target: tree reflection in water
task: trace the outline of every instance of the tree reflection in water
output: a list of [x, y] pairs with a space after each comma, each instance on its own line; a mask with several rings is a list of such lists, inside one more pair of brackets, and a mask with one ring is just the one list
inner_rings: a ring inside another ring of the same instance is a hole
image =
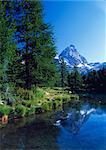
[[106, 148], [105, 142], [106, 134], [105, 135], [106, 127], [106, 109], [105, 105], [97, 104], [92, 104], [88, 102], [84, 103], [75, 105], [64, 105], [61, 110], [56, 110], [52, 112], [49, 112], [45, 114], [36, 115], [32, 117], [24, 118], [21, 119], [16, 122], [10, 123], [5, 126], [7, 127], [4, 127], [0, 126], [0, 150], [6, 150], [4, 149], [14, 150], [12, 149], [23, 150], [28, 149], [28, 150], [32, 149], [41, 150], [54, 150], [59, 149], [66, 150], [64, 149], [70, 150], [68, 149], [73, 150], [73, 149], [78, 150], [83, 150], [87, 149], [100, 150], [100, 149], [105, 150]]

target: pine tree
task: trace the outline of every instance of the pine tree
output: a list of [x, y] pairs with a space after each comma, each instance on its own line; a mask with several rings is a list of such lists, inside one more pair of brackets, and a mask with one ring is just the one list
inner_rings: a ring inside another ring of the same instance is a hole
[[74, 67], [73, 71], [68, 75], [68, 86], [71, 88], [72, 92], [81, 90], [83, 82], [81, 74], [78, 72], [77, 67]]
[[61, 80], [61, 86], [63, 87], [67, 86], [67, 77], [68, 73], [66, 67], [66, 63], [65, 63], [63, 58], [61, 58], [60, 62], [60, 66]]
[[87, 76], [87, 82], [86, 80], [87, 87], [86, 85], [87, 89], [94, 91], [96, 91], [98, 84], [98, 80], [99, 76], [98, 78], [98, 73], [94, 70], [90, 72], [89, 73]]
[[106, 68], [104, 68], [102, 69], [97, 71], [98, 75], [97, 89], [98, 91], [103, 92], [105, 93], [106, 91]]
[[9, 67], [13, 60], [15, 55], [15, 51], [16, 45], [13, 39], [15, 28], [15, 26], [13, 22], [12, 21], [12, 8], [11, 10], [9, 9], [13, 7], [12, 6], [10, 2], [8, 1], [0, 1], [0, 81], [1, 87], [0, 85], [1, 91], [3, 91], [4, 92], [6, 97], [8, 97], [9, 85], [9, 75], [10, 75], [8, 71], [9, 71]]
[[103, 68], [99, 70], [98, 71], [94, 70], [88, 73], [85, 78], [84, 83], [87, 90], [95, 92], [106, 92], [106, 76], [105, 78], [106, 74], [106, 69], [104, 68]]
[[27, 0], [24, 0], [20, 1], [15, 1], [14, 4], [15, 9], [14, 10], [15, 18], [17, 25], [16, 38], [18, 42], [19, 43], [17, 44], [22, 46], [19, 46], [20, 56], [22, 63], [23, 64], [20, 70], [19, 76], [21, 81], [22, 81], [24, 87], [27, 88], [31, 88], [32, 85], [37, 85], [41, 86], [54, 84], [55, 83], [54, 80], [56, 74], [55, 67], [54, 63], [53, 62], [54, 56], [56, 55], [55, 46], [53, 38], [53, 35], [51, 26], [48, 24], [44, 23], [43, 14], [43, 9], [40, 1], [33, 1]]

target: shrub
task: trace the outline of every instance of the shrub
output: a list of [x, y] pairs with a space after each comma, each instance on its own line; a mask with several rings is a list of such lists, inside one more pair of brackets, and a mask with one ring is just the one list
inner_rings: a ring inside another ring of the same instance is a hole
[[27, 111], [27, 108], [24, 106], [20, 104], [18, 104], [15, 109], [15, 115], [19, 117], [24, 117]]
[[56, 95], [55, 98], [55, 100], [57, 100], [61, 101], [62, 99], [62, 95]]
[[40, 106], [36, 106], [35, 109], [35, 113], [42, 113], [43, 111], [42, 107]]
[[12, 109], [12, 108], [6, 105], [0, 105], [0, 116], [7, 115], [9, 115]]
[[45, 112], [46, 111], [52, 110], [52, 101], [49, 101], [42, 104], [42, 108]]
[[40, 88], [37, 88], [35, 92], [35, 97], [38, 98], [43, 98], [45, 94], [44, 90]]
[[35, 106], [31, 106], [30, 108], [26, 108], [26, 116], [29, 115], [35, 114]]
[[75, 95], [71, 94], [70, 97], [71, 100], [79, 100], [79, 96], [77, 95]]
[[32, 99], [34, 94], [32, 90], [22, 89], [24, 88], [18, 88], [17, 91], [17, 95], [19, 99], [23, 100], [27, 100]]
[[71, 100], [70, 95], [66, 94], [64, 94], [62, 99], [64, 103], [65, 102], [70, 101]]

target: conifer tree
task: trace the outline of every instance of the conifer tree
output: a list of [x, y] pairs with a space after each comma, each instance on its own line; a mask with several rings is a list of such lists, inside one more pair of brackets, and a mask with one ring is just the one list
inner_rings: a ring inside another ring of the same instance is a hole
[[9, 96], [7, 95], [9, 90], [9, 75], [10, 75], [8, 71], [9, 71], [9, 67], [13, 60], [15, 55], [15, 51], [16, 45], [13, 39], [14, 32], [15, 30], [15, 26], [13, 22], [12, 21], [12, 6], [10, 2], [8, 1], [0, 1], [0, 84], [1, 92], [2, 90], [5, 94], [7, 98]]
[[100, 92], [101, 91], [105, 93], [106, 93], [106, 68], [103, 67], [102, 69], [98, 71], [99, 77], [99, 81], [97, 83], [98, 86], [97, 86]]
[[66, 63], [65, 63], [63, 58], [61, 58], [61, 60], [59, 61], [61, 61], [60, 65], [61, 79], [61, 86], [63, 87], [67, 86], [67, 75], [68, 75], [66, 67]]
[[40, 1], [33, 1], [27, 0], [23, 0], [21, 1], [15, 1], [14, 4], [15, 9], [14, 10], [14, 14], [18, 17], [14, 17], [17, 25], [16, 38], [18, 42], [21, 60], [22, 60], [22, 64], [23, 64], [20, 70], [19, 77], [21, 78], [19, 79], [23, 81], [23, 86], [26, 88], [31, 88], [32, 85], [37, 85], [42, 86], [54, 84], [54, 79], [56, 74], [55, 67], [53, 60], [56, 53], [55, 49], [55, 45], [54, 43], [52, 29], [50, 25], [46, 23], [44, 23], [43, 14], [43, 9]]
[[71, 89], [73, 93], [73, 91], [77, 91], [81, 90], [81, 89], [83, 82], [81, 74], [78, 72], [77, 67], [74, 67], [73, 71], [68, 75], [68, 85]]

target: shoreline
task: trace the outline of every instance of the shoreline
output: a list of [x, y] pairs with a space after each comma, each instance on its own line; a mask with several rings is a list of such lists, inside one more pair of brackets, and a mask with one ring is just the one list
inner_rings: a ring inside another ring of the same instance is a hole
[[[30, 116], [43, 113], [46, 112], [50, 112], [48, 111], [59, 109], [59, 108], [62, 109], [62, 105], [66, 103], [69, 103], [73, 101], [79, 101], [79, 96], [75, 94], [71, 94], [61, 88], [57, 89], [47, 88], [48, 89], [43, 89], [44, 94], [42, 98], [40, 97], [37, 98], [37, 100], [24, 100], [16, 102], [11, 106], [6, 104], [0, 105], [0, 119], [2, 123], [8, 123], [9, 120], [19, 120], [21, 118]], [[42, 90], [42, 88], [39, 88], [39, 90]]]

